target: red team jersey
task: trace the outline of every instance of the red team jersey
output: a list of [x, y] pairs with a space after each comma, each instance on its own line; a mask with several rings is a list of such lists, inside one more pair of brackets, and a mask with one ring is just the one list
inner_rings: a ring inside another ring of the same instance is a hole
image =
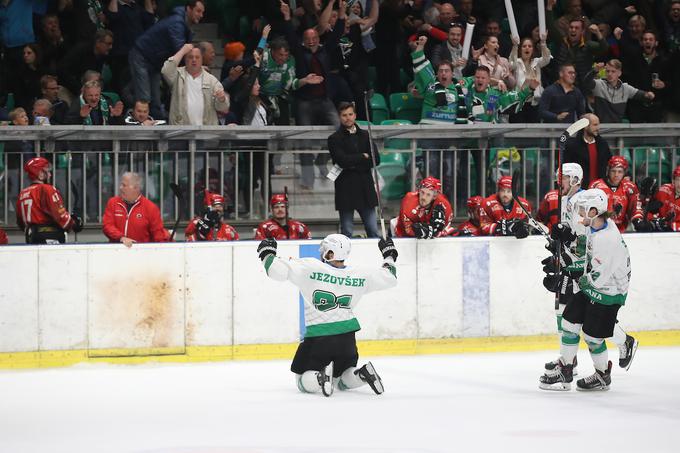
[[672, 231], [680, 231], [680, 199], [675, 192], [673, 184], [664, 184], [659, 189], [656, 195], [656, 199], [662, 203], [659, 213], [659, 218], [665, 218], [674, 213], [675, 215], [669, 225]]
[[0, 230], [0, 245], [4, 245], [8, 244], [8, 238], [5, 232], [1, 227]]
[[[526, 215], [519, 204], [513, 200], [510, 210], [506, 210], [498, 199], [496, 193], [483, 200], [480, 216], [480, 222], [482, 231], [484, 235], [494, 235], [497, 226], [496, 222], [502, 219], [510, 220], [513, 219], [527, 219]], [[525, 198], [517, 197], [528, 212], [532, 212], [531, 204]]]
[[[558, 206], [558, 191], [555, 188], [546, 194], [539, 207], [536, 219], [547, 226], [551, 230], [553, 225], [557, 224], [559, 219]], [[563, 204], [566, 200], [566, 197], [563, 197]]]
[[[195, 218], [190, 222], [185, 230], [186, 241], [214, 241], [214, 230], [212, 227], [204, 239], [199, 237], [197, 229], [197, 223], [200, 218]], [[236, 230], [231, 226], [222, 222], [220, 228], [217, 233], [217, 241], [229, 241], [238, 240], [239, 236]]]
[[[614, 188], [610, 187], [604, 179], [598, 179], [590, 184], [590, 188], [597, 188], [603, 190], [607, 195], [609, 200], [608, 209], [612, 214], [612, 219], [617, 226], [620, 232], [624, 232], [632, 220], [636, 218], [642, 219], [643, 215], [641, 205], [638, 188], [634, 183], [627, 179], [623, 179], [618, 187]], [[620, 211], [617, 214], [615, 206], [621, 205]]]
[[126, 237], [140, 243], [153, 242], [169, 242], [169, 237], [164, 228], [159, 209], [155, 204], [143, 196], [140, 196], [128, 212], [127, 205], [120, 196], [115, 196], [108, 201], [103, 218], [103, 232], [111, 242], [120, 242], [121, 237]]
[[306, 225], [301, 222], [292, 219], [288, 219], [288, 233], [279, 223], [272, 219], [269, 219], [258, 226], [255, 235], [255, 240], [262, 240], [268, 238], [273, 238], [277, 240], [311, 239], [311, 234]]
[[54, 225], [64, 230], [70, 230], [74, 224], [74, 222], [71, 216], [64, 206], [63, 200], [58, 190], [53, 185], [42, 183], [34, 183], [20, 191], [16, 205], [17, 223], [20, 228], [25, 230], [29, 225]]
[[476, 226], [469, 220], [459, 225], [455, 232], [452, 234], [455, 236], [482, 236], [482, 230], [480, 226]]
[[432, 211], [435, 206], [440, 205], [444, 205], [446, 225], [443, 230], [435, 236], [439, 237], [451, 235], [455, 230], [452, 225], [453, 215], [451, 206], [446, 196], [440, 193], [436, 197], [433, 201], [430, 207], [424, 208], [420, 206], [419, 201], [418, 191], [414, 191], [406, 194], [402, 200], [400, 211], [395, 232], [397, 237], [415, 237], [413, 226], [414, 223], [425, 223], [429, 225]]

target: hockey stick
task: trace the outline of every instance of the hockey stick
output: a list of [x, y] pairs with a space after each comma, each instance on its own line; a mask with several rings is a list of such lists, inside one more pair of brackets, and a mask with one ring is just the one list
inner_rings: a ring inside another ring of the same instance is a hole
[[[73, 197], [73, 211], [77, 216], [78, 214], [77, 207], [79, 203], [80, 199], [79, 196], [79, 192], [76, 185], [72, 179], [70, 183], [71, 192]], [[78, 244], [78, 233], [74, 231], [74, 242]]]
[[[558, 146], [558, 154], [557, 158], [558, 174], [557, 182], [558, 188], [558, 223], [561, 223], [562, 215], [562, 172], [561, 168], [563, 160], [563, 155], [565, 150], [567, 139], [574, 136], [575, 134], [589, 126], [589, 120], [586, 118], [581, 118], [569, 126], [560, 136]], [[562, 247], [562, 243], [561, 239], [557, 239], [554, 253], [553, 253], [556, 265], [556, 274], [559, 274], [561, 270], [561, 263], [560, 256]], [[561, 291], [558, 290], [555, 294], [555, 310], [559, 309]]]
[[176, 216], [176, 220], [170, 235], [170, 242], [174, 241], [174, 237], [180, 221], [179, 206], [179, 202], [181, 202], [183, 198], [179, 185], [173, 182], [174, 183], [169, 183], [169, 186], [172, 191], [178, 202], [178, 212]]
[[516, 170], [512, 177], [512, 188], [511, 186], [512, 196], [513, 200], [518, 204], [527, 217], [529, 225], [534, 229], [538, 231], [550, 242], [552, 242], [546, 227], [535, 219], [528, 211], [525, 207], [520, 201], [518, 196], [519, 190], [519, 177], [520, 171]]
[[382, 235], [382, 239], [386, 239], [386, 235], [382, 205], [381, 194], [378, 182], [378, 175], [376, 166], [376, 162], [374, 154], [374, 146], [372, 136], [371, 121], [368, 103], [368, 97], [369, 91], [364, 91], [364, 105], [366, 113], [367, 123], [367, 129], [369, 140], [369, 145], [370, 149], [369, 154], [371, 158], [373, 166], [373, 178], [377, 196], [378, 206], [378, 213], [380, 221]]
[[285, 217], [286, 227], [286, 233], [287, 239], [290, 239], [290, 235], [289, 214], [289, 210], [288, 191], [287, 186], [284, 186], [284, 194], [286, 202], [286, 213]]

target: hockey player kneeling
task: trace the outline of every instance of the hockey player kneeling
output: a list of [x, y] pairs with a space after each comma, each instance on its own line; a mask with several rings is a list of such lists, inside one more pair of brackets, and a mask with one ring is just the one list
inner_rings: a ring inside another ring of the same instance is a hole
[[629, 254], [625, 243], [616, 225], [609, 217], [607, 195], [600, 189], [590, 189], [581, 193], [575, 203], [583, 223], [586, 227], [585, 272], [578, 280], [580, 290], [566, 306], [563, 313], [560, 357], [556, 366], [541, 376], [539, 388], [550, 390], [570, 390], [573, 379], [573, 365], [580, 339], [579, 333], [582, 329], [595, 369], [595, 373], [577, 381], [577, 390], [608, 390], [611, 382], [611, 370], [612, 364], [609, 360], [605, 340], [613, 335], [618, 311], [626, 300], [631, 272]]
[[382, 381], [370, 361], [357, 369], [358, 355], [355, 337], [355, 332], [361, 329], [352, 309], [365, 293], [394, 287], [397, 283], [395, 262], [398, 254], [391, 239], [381, 239], [378, 244], [384, 260], [382, 267], [375, 269], [362, 268], [344, 264], [351, 250], [351, 242], [345, 235], [331, 234], [322, 241], [319, 250], [321, 259], [309, 258], [293, 258], [283, 259], [276, 256], [277, 242], [273, 239], [265, 239], [258, 246], [258, 253], [270, 278], [280, 281], [290, 281], [300, 289], [304, 300], [304, 312], [306, 331], [304, 340], [300, 343], [291, 366], [291, 371], [295, 373], [299, 390], [306, 393], [322, 392], [326, 396], [331, 396], [334, 386], [341, 390], [353, 389], [368, 384], [377, 395], [384, 392]]

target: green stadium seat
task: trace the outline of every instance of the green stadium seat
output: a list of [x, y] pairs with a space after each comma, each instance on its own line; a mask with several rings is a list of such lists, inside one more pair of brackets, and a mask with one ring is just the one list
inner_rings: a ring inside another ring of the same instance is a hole
[[370, 100], [371, 110], [371, 115], [372, 123], [376, 124], [380, 124], [384, 121], [389, 119], [390, 115], [388, 107], [385, 98], [379, 93], [374, 93]]
[[377, 77], [377, 71], [375, 67], [376, 66], [369, 66], [368, 69], [368, 88], [371, 89], [375, 89]]
[[415, 124], [419, 122], [421, 118], [421, 113], [423, 100], [414, 98], [410, 93], [403, 92], [401, 93], [392, 93], [389, 99], [392, 118], [408, 120], [412, 123]]
[[[381, 192], [382, 196], [388, 200], [394, 200], [401, 199], [409, 189], [409, 176], [408, 163], [412, 153], [386, 152], [384, 151], [405, 150], [413, 150], [415, 145], [412, 139], [389, 138], [384, 140], [384, 150], [381, 154], [381, 163], [377, 168], [385, 183]], [[383, 120], [380, 125], [408, 125], [412, 124], [409, 120]]]
[[[653, 145], [646, 145], [633, 148], [633, 152], [636, 178], [638, 179], [647, 174], [655, 178], [659, 179], [659, 170], [661, 173], [661, 179], [658, 184], [670, 181], [673, 168], [671, 158], [672, 150], [668, 149], [661, 149]], [[626, 158], [631, 166], [633, 165], [633, 160], [629, 149], [625, 148], [619, 153]]]

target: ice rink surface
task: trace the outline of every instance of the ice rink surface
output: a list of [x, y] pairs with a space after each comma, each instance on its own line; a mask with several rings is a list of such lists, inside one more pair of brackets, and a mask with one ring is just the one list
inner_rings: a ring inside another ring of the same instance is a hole
[[[334, 453], [479, 452], [680, 452], [680, 348], [640, 348], [628, 373], [614, 365], [610, 392], [545, 392], [536, 386], [544, 362], [556, 357], [554, 352], [500, 353], [371, 358], [387, 389], [380, 397], [366, 387], [351, 392], [337, 392], [330, 398], [298, 392], [287, 361], [128, 365], [84, 364], [68, 368], [24, 371], [0, 371], [0, 453], [268, 453], [311, 452]], [[581, 377], [592, 372], [591, 360], [582, 346], [578, 357]]]

